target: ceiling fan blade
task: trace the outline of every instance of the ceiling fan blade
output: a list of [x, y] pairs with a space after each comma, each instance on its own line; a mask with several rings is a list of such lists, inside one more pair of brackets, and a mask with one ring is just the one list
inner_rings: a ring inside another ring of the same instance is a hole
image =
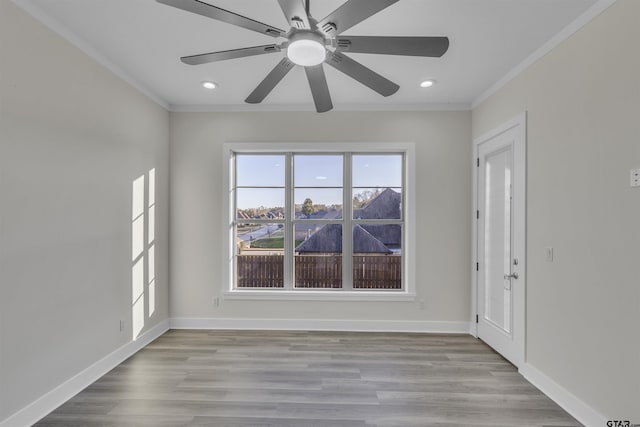
[[339, 34], [380, 11], [395, 3], [400, 0], [349, 0], [322, 20], [318, 22], [318, 28], [326, 34], [331, 35]]
[[234, 13], [198, 0], [156, 0], [157, 2], [180, 9], [224, 22], [275, 37], [285, 36], [286, 31], [277, 28]]
[[330, 65], [366, 86], [384, 96], [389, 96], [398, 91], [399, 86], [391, 81], [380, 75], [356, 61], [339, 52], [333, 52], [327, 51], [327, 58], [325, 62]]
[[325, 75], [325, 74], [321, 63], [320, 65], [304, 67], [309, 83], [317, 112], [325, 112], [331, 110], [333, 107]]
[[291, 27], [298, 29], [310, 29], [310, 26], [307, 14], [305, 9], [304, 0], [277, 0], [280, 6]]
[[413, 56], [432, 57], [441, 57], [448, 49], [450, 40], [446, 37], [396, 37], [374, 36], [340, 36], [336, 38], [337, 50], [347, 52]]
[[295, 64], [285, 57], [279, 62], [265, 78], [244, 101], [248, 103], [261, 103], [264, 99], [287, 74], [293, 68]]
[[273, 44], [271, 45], [267, 45], [244, 48], [221, 51], [202, 54], [182, 57], [180, 58], [183, 63], [190, 65], [198, 65], [225, 60], [258, 55], [279, 52], [281, 51], [280, 46]]

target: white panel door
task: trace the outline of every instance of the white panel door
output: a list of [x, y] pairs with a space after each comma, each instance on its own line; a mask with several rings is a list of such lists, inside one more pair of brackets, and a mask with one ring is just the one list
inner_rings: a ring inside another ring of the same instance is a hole
[[477, 274], [477, 303], [478, 337], [488, 344], [517, 366], [524, 360], [524, 268], [525, 262], [524, 195], [524, 147], [518, 141], [520, 134], [517, 125], [478, 143], [477, 178], [477, 251], [478, 255]]

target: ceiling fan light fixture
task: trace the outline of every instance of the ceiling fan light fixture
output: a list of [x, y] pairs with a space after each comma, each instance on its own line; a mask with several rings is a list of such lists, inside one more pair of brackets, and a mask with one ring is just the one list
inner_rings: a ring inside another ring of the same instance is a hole
[[320, 36], [313, 33], [301, 32], [290, 37], [290, 42], [287, 48], [287, 57], [295, 64], [303, 66], [313, 66], [323, 63], [326, 57], [326, 50], [324, 44], [324, 39]]
[[[310, 0], [277, 0], [290, 29], [286, 31], [215, 6], [203, 0], [154, 0], [162, 4], [276, 38], [285, 38], [283, 42], [184, 56], [179, 59], [186, 65], [199, 65], [232, 59], [267, 54], [286, 52], [286, 54], [249, 95], [244, 102], [251, 104], [260, 104], [296, 65], [303, 66], [308, 81], [316, 111], [320, 113], [331, 110], [333, 106], [323, 64], [330, 66], [385, 97], [395, 94], [401, 87], [342, 52], [439, 58], [449, 50], [449, 38], [442, 36], [343, 36], [343, 32], [392, 5], [399, 0], [343, 0], [340, 6], [320, 21], [313, 18], [310, 13]], [[211, 91], [218, 85], [211, 82], [204, 85]], [[421, 85], [429, 88], [436, 80]]]

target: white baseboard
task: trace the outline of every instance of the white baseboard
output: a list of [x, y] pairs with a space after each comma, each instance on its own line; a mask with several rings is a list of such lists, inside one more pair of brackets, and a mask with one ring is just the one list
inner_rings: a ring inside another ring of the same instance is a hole
[[0, 427], [22, 427], [32, 425], [101, 377], [122, 362], [168, 330], [170, 321], [164, 320], [141, 335], [137, 340], [129, 342], [66, 381], [17, 412], [0, 422]]
[[169, 325], [173, 329], [226, 329], [249, 330], [292, 330], [325, 331], [351, 331], [374, 332], [408, 332], [431, 333], [453, 333], [468, 334], [470, 329], [470, 323], [462, 321], [416, 321], [382, 320], [346, 320], [324, 319], [252, 319], [240, 318], [236, 319], [222, 318], [172, 318]]
[[[335, 331], [393, 332], [442, 333], [470, 334], [472, 322], [442, 321], [337, 320], [331, 319], [239, 319], [217, 318], [173, 318], [163, 321], [143, 334], [135, 341], [129, 342], [17, 412], [0, 422], [0, 427], [20, 427], [32, 425], [132, 355], [150, 343], [169, 329], [222, 329], [253, 330], [290, 330]], [[524, 377], [580, 422], [587, 427], [599, 427], [606, 424], [606, 418], [532, 365], [526, 363], [518, 370]]]
[[526, 362], [519, 370], [520, 374], [555, 402], [576, 419], [587, 427], [601, 427], [606, 425], [606, 418], [584, 402], [536, 368]]

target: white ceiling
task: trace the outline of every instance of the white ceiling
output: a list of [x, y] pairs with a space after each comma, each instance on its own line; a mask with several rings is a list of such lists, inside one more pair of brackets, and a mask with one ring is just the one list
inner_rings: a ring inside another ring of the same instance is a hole
[[[182, 56], [274, 43], [273, 38], [161, 4], [153, 0], [13, 0], [19, 5], [123, 77], [173, 110], [313, 110], [313, 103], [304, 72], [299, 66], [292, 70], [260, 105], [245, 104], [244, 99], [280, 60], [284, 52], [194, 66], [184, 65], [178, 58]], [[331, 67], [324, 66], [335, 110], [467, 108], [492, 86], [590, 9], [604, 0], [401, 0], [395, 4], [346, 31], [344, 35], [449, 36], [450, 50], [441, 58], [429, 58], [360, 54], [349, 54], [356, 60], [400, 85], [400, 91], [386, 99]], [[212, 4], [285, 30], [288, 26], [276, 0], [205, 0]], [[317, 19], [321, 19], [342, 4], [345, 0], [311, 0], [311, 13]], [[199, 83], [205, 80], [216, 81], [221, 87], [212, 91], [204, 90]], [[430, 89], [421, 89], [418, 83], [427, 78], [436, 79], [438, 83]]]

